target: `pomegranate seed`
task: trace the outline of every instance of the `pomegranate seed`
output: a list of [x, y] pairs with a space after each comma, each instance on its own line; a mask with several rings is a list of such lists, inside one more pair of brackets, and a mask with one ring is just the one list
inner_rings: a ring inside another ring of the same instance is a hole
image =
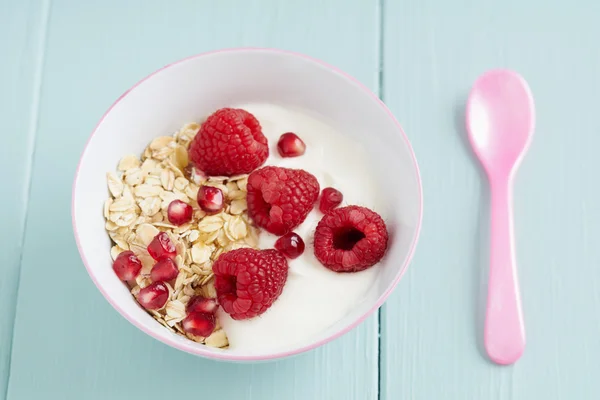
[[166, 285], [162, 282], [155, 282], [140, 290], [137, 296], [137, 300], [144, 308], [148, 309], [157, 310], [162, 308], [166, 303], [168, 299], [169, 295], [169, 291]]
[[303, 155], [305, 153], [306, 147], [305, 143], [294, 133], [290, 132], [282, 134], [279, 140], [277, 146], [279, 154], [283, 157], [295, 157]]
[[187, 312], [189, 313], [194, 312], [198, 312], [212, 314], [217, 310], [218, 306], [215, 300], [216, 299], [206, 298], [202, 296], [193, 296], [189, 301], [187, 305]]
[[319, 204], [319, 210], [324, 214], [330, 211], [340, 205], [343, 199], [343, 196], [341, 192], [331, 187], [327, 187], [322, 190], [321, 196]]
[[169, 221], [173, 224], [179, 226], [191, 221], [193, 212], [192, 206], [180, 200], [174, 200], [169, 204], [167, 212], [167, 216]]
[[207, 180], [208, 178], [204, 172], [196, 168], [191, 164], [188, 164], [184, 169], [184, 174], [187, 179], [199, 185]]
[[148, 246], [147, 249], [150, 255], [157, 261], [163, 258], [168, 258], [176, 256], [176, 249], [174, 244], [169, 237], [165, 232], [161, 232], [157, 234]]
[[198, 336], [207, 337], [214, 331], [216, 323], [215, 322], [215, 316], [212, 314], [203, 313], [199, 312], [191, 312], [182, 322], [182, 327], [185, 332]]
[[210, 214], [217, 213], [223, 209], [224, 205], [224, 198], [222, 190], [218, 188], [210, 186], [201, 186], [198, 192], [197, 199], [199, 206], [206, 212]]
[[116, 274], [120, 280], [125, 281], [133, 280], [137, 277], [140, 272], [142, 265], [140, 261], [135, 254], [131, 251], [124, 251], [118, 255], [113, 264], [113, 269]]
[[291, 259], [294, 259], [298, 257], [303, 253], [305, 248], [305, 244], [302, 238], [298, 234], [291, 232], [283, 236], [278, 239], [275, 243], [275, 248], [280, 251], [286, 256]]
[[151, 277], [154, 282], [161, 281], [168, 281], [172, 280], [176, 278], [179, 272], [177, 267], [174, 261], [170, 258], [163, 258], [154, 265], [151, 271]]

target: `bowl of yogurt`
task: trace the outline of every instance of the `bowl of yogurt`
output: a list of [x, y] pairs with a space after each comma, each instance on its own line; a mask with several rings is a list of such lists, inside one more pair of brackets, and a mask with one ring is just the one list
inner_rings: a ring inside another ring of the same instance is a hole
[[[415, 250], [422, 219], [422, 186], [414, 152], [400, 125], [383, 103], [360, 82], [330, 65], [297, 53], [270, 49], [234, 49], [200, 54], [171, 64], [142, 79], [118, 99], [101, 118], [83, 150], [73, 185], [72, 220], [77, 245], [88, 274], [109, 303], [126, 319], [147, 334], [174, 348], [207, 358], [230, 361], [258, 361], [278, 359], [314, 349], [350, 331], [381, 306], [403, 276]], [[358, 223], [359, 231], [328, 225], [348, 222]], [[332, 205], [327, 203], [325, 187], [340, 195]], [[293, 256], [280, 247], [285, 239], [295, 247]], [[267, 202], [266, 221], [258, 214]], [[327, 244], [341, 252], [327, 254]], [[290, 134], [296, 142], [281, 142]], [[283, 226], [272, 224], [278, 217]]]

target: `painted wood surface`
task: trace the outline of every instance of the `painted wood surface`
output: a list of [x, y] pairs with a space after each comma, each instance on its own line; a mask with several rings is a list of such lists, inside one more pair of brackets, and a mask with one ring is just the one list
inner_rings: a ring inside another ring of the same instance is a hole
[[111, 308], [92, 284], [78, 256], [70, 226], [70, 191], [76, 163], [85, 141], [105, 109], [134, 82], [161, 66], [189, 55], [213, 49], [248, 45], [278, 47], [307, 53], [342, 67], [377, 91], [378, 61], [378, 13], [374, 2], [363, 2], [347, 8], [342, 1], [289, 3], [269, 0], [249, 2], [207, 1], [109, 1], [85, 2], [52, 0], [49, 10], [40, 104], [39, 126], [37, 130], [27, 228], [24, 241], [8, 395], [9, 399], [49, 398], [54, 399], [163, 399], [174, 395], [181, 398], [202, 398], [217, 396], [229, 399], [376, 399], [378, 392], [377, 318], [372, 318], [351, 334], [315, 352], [282, 362], [257, 365], [219, 364], [175, 351], [147, 336], [130, 325]]
[[[424, 187], [424, 223], [417, 254], [405, 279], [387, 303], [382, 314], [381, 399], [468, 400], [599, 399], [600, 353], [600, 245], [600, 191], [596, 182], [600, 164], [597, 154], [599, 139], [600, 49], [595, 43], [600, 35], [596, 18], [600, 15], [600, 3], [593, 1], [453, 1], [425, 0], [417, 2], [385, 1], [383, 96], [406, 130], [419, 159]], [[523, 357], [514, 367], [501, 368], [488, 363], [480, 352], [488, 269], [488, 194], [485, 179], [467, 146], [463, 109], [472, 81], [485, 70], [499, 67], [516, 69], [528, 80], [537, 104], [537, 127], [532, 146], [519, 171], [514, 192], [516, 248], [528, 343]]]
[[31, 174], [31, 167], [39, 110], [39, 99], [44, 42], [45, 20], [45, 9], [34, 1], [13, 2], [0, 0], [0, 117], [3, 143], [0, 152], [0, 167], [3, 172], [4, 186], [0, 191], [2, 200], [0, 202], [0, 294], [0, 399], [5, 395], [8, 381], [13, 330], [21, 259], [23, 244]]
[[[599, 72], [600, 3], [593, 0], [564, 1], [474, 0], [360, 0], [144, 1], [0, 0], [0, 117], [3, 122], [1, 165], [9, 190], [2, 190], [0, 244], [0, 399], [116, 399], [215, 398], [244, 400], [330, 399], [443, 400], [599, 399], [600, 389], [594, 379], [600, 375], [600, 245], [600, 195], [595, 178], [600, 169]], [[76, 250], [70, 224], [70, 191], [76, 163], [89, 133], [107, 107], [134, 82], [163, 65], [186, 56], [213, 49], [242, 46], [267, 46], [299, 51], [324, 60], [348, 71], [381, 95], [403, 125], [417, 153], [424, 182], [425, 210], [421, 240], [412, 266], [381, 312], [381, 338], [376, 315], [346, 336], [314, 352], [281, 362], [250, 365], [216, 363], [180, 353], [144, 335], [124, 320], [105, 301], [88, 278]], [[487, 188], [466, 144], [462, 109], [471, 83], [484, 70], [498, 67], [515, 68], [528, 79], [536, 99], [538, 118], [536, 138], [518, 176], [515, 197], [517, 251], [528, 339], [526, 353], [516, 366], [501, 368], [488, 363], [481, 353], [481, 332], [487, 272]]]

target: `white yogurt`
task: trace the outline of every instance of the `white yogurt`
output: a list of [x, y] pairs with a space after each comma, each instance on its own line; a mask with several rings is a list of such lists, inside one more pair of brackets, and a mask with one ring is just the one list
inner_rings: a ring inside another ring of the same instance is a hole
[[[305, 251], [299, 258], [289, 261], [289, 274], [282, 294], [265, 313], [252, 319], [239, 321], [231, 319], [228, 314], [220, 311], [218, 316], [221, 324], [227, 333], [231, 349], [248, 352], [287, 347], [306, 341], [323, 331], [345, 316], [355, 305], [364, 300], [377, 275], [377, 265], [359, 273], [335, 273], [326, 268], [315, 258], [313, 246], [314, 231], [323, 214], [315, 208], [301, 225], [293, 230], [302, 237], [306, 245]], [[316, 177], [322, 189], [329, 186], [340, 190], [344, 197], [343, 205], [361, 205], [377, 211], [376, 186], [373, 181], [369, 163], [360, 144], [341, 134], [325, 123], [305, 113], [269, 104], [253, 104], [236, 106], [250, 112], [259, 120], [270, 145], [270, 155], [265, 164], [306, 170]], [[277, 149], [277, 142], [281, 134], [293, 131], [306, 143], [306, 151], [303, 156], [291, 158], [280, 158]], [[263, 230], [260, 235], [259, 245], [261, 249], [273, 248], [277, 237]]]

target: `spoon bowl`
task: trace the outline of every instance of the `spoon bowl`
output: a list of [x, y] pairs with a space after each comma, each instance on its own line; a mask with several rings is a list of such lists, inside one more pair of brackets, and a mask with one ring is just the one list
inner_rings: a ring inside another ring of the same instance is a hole
[[481, 76], [474, 85], [469, 97], [466, 116], [469, 139], [476, 154], [489, 174], [512, 172], [518, 165], [525, 153], [531, 141], [534, 130], [534, 104], [532, 94], [525, 80], [515, 72], [507, 70], [492, 70]]

